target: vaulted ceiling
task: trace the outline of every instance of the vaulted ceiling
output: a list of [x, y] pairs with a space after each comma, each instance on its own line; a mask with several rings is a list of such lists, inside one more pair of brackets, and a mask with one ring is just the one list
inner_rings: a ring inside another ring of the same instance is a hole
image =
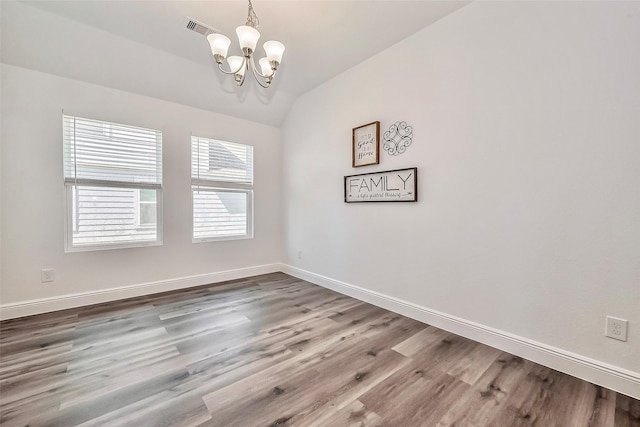
[[[265, 90], [249, 79], [239, 89], [231, 79], [218, 71], [204, 36], [186, 29], [187, 16], [228, 36], [232, 40], [231, 51], [239, 52], [234, 27], [245, 24], [247, 3], [243, 0], [223, 1], [120, 1], [113, 0], [37, 1], [4, 1], [0, 2], [2, 22], [2, 62], [167, 100], [276, 126], [280, 125], [298, 96], [466, 5], [470, 1], [372, 1], [252, 0], [260, 22], [261, 42], [272, 39], [282, 41], [286, 46], [282, 65], [271, 88]], [[402, 64], [389, 64], [389, 78], [402, 78]], [[259, 47], [259, 56], [265, 55]]]

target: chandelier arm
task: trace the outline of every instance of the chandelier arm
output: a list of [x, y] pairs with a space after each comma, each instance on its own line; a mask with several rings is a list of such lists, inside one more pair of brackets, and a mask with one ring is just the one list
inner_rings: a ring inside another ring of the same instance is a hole
[[242, 86], [245, 80], [248, 69], [248, 65], [247, 64], [246, 59], [245, 57], [241, 67], [239, 68], [245, 67], [245, 72], [242, 74], [241, 79], [240, 81], [236, 81], [238, 86]]
[[218, 64], [219, 69], [225, 74], [232, 75], [233, 75], [239, 72], [245, 65], [244, 61], [241, 65], [235, 72], [230, 70], [231, 71], [227, 71], [222, 68], [222, 63]]
[[269, 87], [269, 83], [265, 84], [260, 80], [256, 74], [253, 74], [256, 81], [260, 86], [264, 88], [268, 88]]

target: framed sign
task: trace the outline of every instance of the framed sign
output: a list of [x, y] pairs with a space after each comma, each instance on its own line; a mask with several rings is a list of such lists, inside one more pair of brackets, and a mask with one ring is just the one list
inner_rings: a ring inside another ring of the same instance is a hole
[[413, 168], [401, 169], [388, 171], [346, 176], [344, 178], [344, 201], [347, 203], [366, 202], [417, 202], [417, 168]]
[[380, 129], [380, 122], [376, 121], [353, 129], [352, 134], [352, 165], [354, 168], [368, 165], [379, 164], [379, 151]]

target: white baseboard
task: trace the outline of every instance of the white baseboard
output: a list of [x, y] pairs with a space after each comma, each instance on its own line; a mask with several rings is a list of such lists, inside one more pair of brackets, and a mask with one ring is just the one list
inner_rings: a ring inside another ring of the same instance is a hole
[[0, 306], [0, 320], [15, 318], [67, 309], [152, 294], [237, 279], [281, 271], [282, 265], [278, 263], [270, 264], [198, 275], [177, 278], [88, 292], [79, 293], [8, 304]]
[[636, 398], [640, 400], [640, 373], [631, 371], [561, 349], [440, 312], [386, 295], [285, 264], [274, 263], [265, 265], [139, 284], [90, 292], [79, 293], [9, 304], [0, 306], [0, 320], [15, 318], [163, 292], [237, 279], [281, 271], [290, 275], [420, 321], [485, 344], [568, 374]]
[[424, 307], [383, 294], [284, 264], [281, 271], [293, 276], [417, 320], [513, 354], [551, 368], [630, 396], [640, 400], [640, 373], [631, 371], [558, 348], [489, 327], [464, 319]]

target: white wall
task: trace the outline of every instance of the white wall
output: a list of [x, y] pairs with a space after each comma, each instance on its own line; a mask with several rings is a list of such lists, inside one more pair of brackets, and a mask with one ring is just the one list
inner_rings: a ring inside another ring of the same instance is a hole
[[[628, 370], [640, 381], [640, 79], [640, 2], [475, 2], [299, 98], [283, 126], [283, 211], [285, 262], [295, 268], [372, 291], [619, 368]], [[415, 166], [419, 169], [419, 203], [343, 204], [343, 175]], [[383, 133], [396, 120], [404, 120], [414, 127], [414, 141], [405, 154], [394, 158], [382, 153], [380, 165], [351, 169], [351, 129], [380, 119]], [[603, 337], [605, 315], [629, 319], [629, 337], [626, 343]]]
[[[3, 305], [20, 304], [31, 300], [57, 298], [80, 293], [99, 293], [107, 289], [267, 265], [280, 261], [280, 132], [277, 128], [143, 96], [3, 64], [2, 71], [2, 287], [0, 295]], [[65, 214], [62, 163], [62, 108], [67, 114], [163, 130], [163, 178], [164, 242], [162, 246], [74, 253], [64, 253], [63, 228]], [[255, 215], [255, 239], [202, 243], [191, 243], [190, 134], [254, 145]], [[55, 269], [55, 283], [40, 284], [40, 270], [46, 267]], [[163, 289], [195, 283], [193, 281], [165, 283]]]

